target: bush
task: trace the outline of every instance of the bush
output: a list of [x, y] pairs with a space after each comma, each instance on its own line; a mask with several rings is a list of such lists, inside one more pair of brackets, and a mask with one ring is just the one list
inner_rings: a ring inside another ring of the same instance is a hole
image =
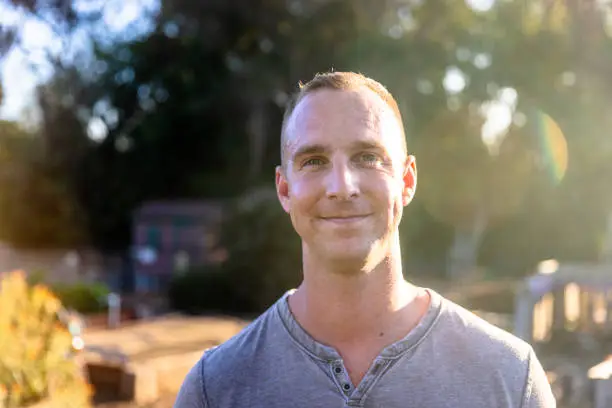
[[0, 279], [0, 354], [0, 406], [8, 408], [26, 406], [47, 399], [50, 407], [75, 408], [90, 407], [91, 388], [86, 382], [80, 369], [74, 358], [67, 357], [71, 351], [72, 338], [66, 328], [59, 322], [58, 315], [62, 309], [59, 299], [43, 285], [32, 286], [28, 284], [24, 273], [17, 271], [2, 275]]
[[221, 267], [223, 272], [231, 282], [235, 298], [240, 299], [247, 304], [252, 312], [260, 314], [288, 290], [297, 287], [301, 281], [301, 240], [294, 230], [289, 217], [281, 207], [274, 190], [260, 190], [239, 199], [231, 217], [224, 223], [221, 236], [221, 244], [228, 252], [228, 257]]
[[274, 191], [259, 190], [258, 192], [238, 199], [230, 217], [226, 218], [221, 228], [220, 245], [228, 254], [227, 260], [218, 266], [200, 269], [175, 277], [170, 286], [169, 295], [170, 303], [174, 309], [190, 313], [199, 313], [203, 311], [255, 314], [261, 313], [288, 290], [297, 287], [301, 280], [301, 246], [299, 238], [293, 229], [288, 215], [282, 210]]
[[250, 308], [243, 300], [236, 298], [236, 292], [232, 286], [231, 279], [218, 267], [193, 269], [183, 274], [174, 276], [169, 285], [168, 292], [168, 297], [171, 309], [181, 311], [190, 314], [200, 314], [208, 312], [227, 313], [235, 314], [248, 313]]
[[110, 291], [106, 285], [99, 283], [78, 283], [67, 285], [53, 285], [52, 290], [67, 309], [72, 309], [80, 313], [96, 313], [106, 310], [106, 298]]

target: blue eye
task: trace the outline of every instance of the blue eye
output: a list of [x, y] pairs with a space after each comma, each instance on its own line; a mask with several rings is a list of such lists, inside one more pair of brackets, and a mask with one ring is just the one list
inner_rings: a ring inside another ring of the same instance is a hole
[[323, 160], [316, 158], [306, 160], [303, 164], [303, 167], [308, 166], [320, 166], [324, 164], [323, 161]]
[[363, 164], [369, 166], [378, 166], [383, 164], [383, 160], [377, 155], [373, 153], [364, 153], [359, 156], [359, 161]]
[[361, 157], [363, 161], [368, 162], [374, 162], [378, 160], [378, 157], [375, 155], [370, 153], [366, 153], [361, 156]]

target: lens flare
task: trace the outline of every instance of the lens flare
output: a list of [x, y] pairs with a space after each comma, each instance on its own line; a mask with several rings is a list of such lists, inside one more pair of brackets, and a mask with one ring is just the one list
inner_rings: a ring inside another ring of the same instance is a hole
[[558, 185], [563, 179], [567, 170], [568, 160], [568, 151], [566, 139], [559, 125], [548, 115], [542, 112], [538, 112], [534, 115], [535, 123], [535, 131], [539, 146], [540, 152], [545, 170], [553, 183]]

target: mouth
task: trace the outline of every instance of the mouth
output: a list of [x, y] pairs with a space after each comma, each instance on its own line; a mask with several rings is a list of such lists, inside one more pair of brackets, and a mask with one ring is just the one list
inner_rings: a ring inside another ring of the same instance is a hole
[[339, 216], [324, 217], [321, 217], [322, 220], [333, 223], [338, 224], [348, 224], [358, 222], [363, 220], [370, 216], [370, 214], [366, 214], [362, 215]]

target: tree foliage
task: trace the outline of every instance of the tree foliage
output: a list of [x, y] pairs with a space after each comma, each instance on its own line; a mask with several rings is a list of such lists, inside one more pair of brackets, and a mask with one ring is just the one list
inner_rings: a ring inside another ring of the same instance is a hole
[[[597, 259], [605, 217], [612, 207], [608, 184], [611, 171], [612, 141], [605, 131], [610, 121], [612, 46], [608, 22], [610, 10], [593, 2], [556, 1], [497, 1], [489, 10], [472, 10], [467, 2], [322, 0], [314, 2], [272, 0], [199, 2], [163, 0], [148, 34], [128, 41], [110, 41], [92, 34], [94, 52], [86, 65], [56, 60], [55, 74], [38, 92], [43, 115], [39, 132], [44, 172], [55, 182], [35, 190], [70, 198], [73, 210], [60, 212], [58, 224], [82, 226], [83, 231], [69, 239], [38, 231], [22, 239], [7, 233], [7, 240], [36, 242], [45, 233], [56, 246], [79, 240], [104, 248], [126, 249], [130, 243], [131, 212], [148, 199], [236, 196], [252, 185], [271, 184], [273, 167], [278, 162], [280, 124], [283, 106], [299, 80], [308, 80], [314, 73], [331, 69], [360, 71], [385, 83], [398, 99], [407, 127], [409, 149], [416, 154], [420, 178], [417, 196], [402, 227], [406, 257], [443, 257], [463, 239], [473, 240], [472, 257], [484, 266], [524, 272], [541, 258]], [[27, 11], [57, 20], [65, 35], [100, 17], [99, 13], [79, 11], [70, 1], [42, 2], [13, 0]], [[506, 118], [496, 137], [483, 144], [483, 131], [491, 107]], [[29, 203], [19, 210], [26, 214], [41, 211]], [[77, 222], [64, 214], [80, 213]]]

